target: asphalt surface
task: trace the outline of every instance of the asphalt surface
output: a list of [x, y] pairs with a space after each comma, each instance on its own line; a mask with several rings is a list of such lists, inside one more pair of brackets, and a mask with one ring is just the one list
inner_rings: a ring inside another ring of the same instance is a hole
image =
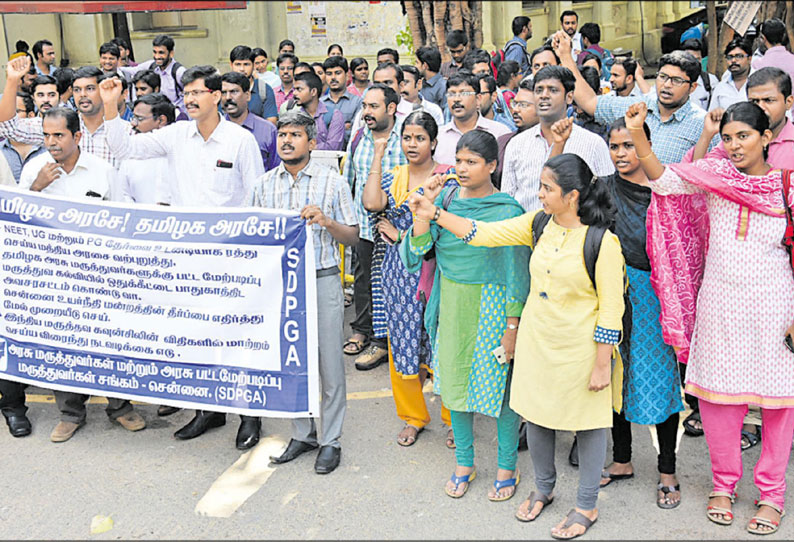
[[[29, 414], [35, 429], [31, 436], [16, 440], [0, 429], [0, 455], [3, 459], [3, 489], [0, 501], [0, 539], [551, 539], [549, 531], [574, 505], [578, 472], [566, 462], [573, 435], [561, 432], [557, 439], [558, 479], [555, 502], [532, 524], [515, 521], [514, 512], [533, 487], [531, 459], [525, 450], [518, 455], [522, 479], [515, 498], [498, 504], [487, 501], [487, 491], [496, 474], [496, 428], [493, 420], [478, 416], [475, 427], [478, 476], [463, 499], [450, 499], [442, 490], [454, 467], [454, 454], [444, 446], [446, 431], [439, 420], [440, 401], [428, 394], [433, 422], [412, 447], [402, 448], [394, 440], [402, 425], [395, 413], [385, 364], [369, 372], [358, 372], [348, 356], [348, 404], [340, 468], [324, 477], [313, 472], [314, 452], [285, 465], [269, 466], [267, 456], [277, 453], [290, 437], [290, 420], [264, 419], [262, 443], [245, 454], [233, 448], [239, 422], [237, 416], [227, 416], [228, 424], [189, 442], [175, 441], [172, 433], [192, 418], [192, 411], [181, 411], [167, 418], [157, 418], [155, 405], [136, 406], [149, 425], [143, 432], [130, 433], [108, 421], [101, 404], [88, 404], [88, 422], [68, 443], [50, 443], [48, 435], [58, 420], [58, 411], [47, 390], [32, 389]], [[752, 539], [744, 529], [754, 510], [753, 501], [758, 495], [752, 483], [752, 469], [760, 454], [760, 445], [744, 453], [745, 474], [737, 489], [734, 526], [724, 527], [709, 522], [705, 515], [706, 498], [711, 488], [708, 454], [704, 438], [681, 437], [678, 470], [683, 502], [676, 510], [661, 510], [655, 505], [656, 459], [648, 427], [634, 426], [634, 479], [616, 482], [602, 491], [599, 501], [600, 517], [585, 539]], [[94, 516], [110, 516], [113, 528], [99, 534], [90, 534]], [[794, 539], [794, 519], [785, 518], [774, 539]]]

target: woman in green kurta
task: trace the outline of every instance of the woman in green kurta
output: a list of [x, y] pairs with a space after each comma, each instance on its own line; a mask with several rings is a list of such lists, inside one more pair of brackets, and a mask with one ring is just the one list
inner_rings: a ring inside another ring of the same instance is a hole
[[[454, 498], [461, 497], [474, 477], [473, 414], [478, 413], [497, 418], [498, 436], [498, 472], [489, 499], [497, 501], [508, 500], [513, 494], [519, 478], [516, 470], [519, 418], [509, 407], [509, 383], [518, 323], [529, 288], [527, 272], [529, 250], [525, 247], [475, 248], [435, 225], [415, 217], [413, 230], [401, 244], [400, 253], [409, 271], [419, 269], [426, 253], [434, 246], [437, 263], [434, 284], [425, 313], [425, 322], [433, 347], [434, 388], [450, 411], [456, 442], [456, 470], [446, 487], [447, 494]], [[521, 215], [524, 211], [512, 197], [498, 192], [491, 183], [491, 176], [496, 166], [498, 149], [495, 137], [483, 131], [472, 131], [462, 137], [457, 145], [456, 168], [462, 186], [425, 192], [425, 197], [461, 216], [477, 220], [496, 221]], [[493, 351], [502, 345], [505, 351], [504, 363], [498, 362]]]

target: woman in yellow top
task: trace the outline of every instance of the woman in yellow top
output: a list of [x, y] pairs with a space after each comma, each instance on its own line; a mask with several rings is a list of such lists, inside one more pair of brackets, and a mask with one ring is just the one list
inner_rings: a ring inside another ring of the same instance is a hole
[[[614, 209], [606, 188], [599, 184], [587, 164], [575, 154], [562, 154], [547, 161], [541, 174], [539, 197], [544, 209], [504, 221], [489, 223], [462, 218], [441, 210], [436, 219], [437, 224], [476, 246], [534, 245], [533, 238], [539, 239], [530, 260], [531, 289], [519, 325], [509, 406], [528, 421], [528, 440], [533, 462], [537, 492], [533, 491], [516, 513], [521, 521], [533, 521], [551, 501], [556, 478], [554, 459], [555, 430], [575, 431], [578, 438], [580, 474], [576, 507], [550, 532], [554, 538], [568, 539], [583, 535], [599, 515], [596, 507], [601, 473], [606, 455], [607, 430], [612, 423], [611, 358], [622, 331], [624, 272], [624, 262], [618, 238], [609, 231], [603, 232], [592, 281], [586, 267], [583, 255], [586, 235], [591, 226], [606, 228], [612, 223]], [[411, 197], [417, 218], [427, 219], [436, 216], [437, 208], [424, 198]], [[540, 211], [551, 216], [540, 236], [533, 234], [534, 219]]]

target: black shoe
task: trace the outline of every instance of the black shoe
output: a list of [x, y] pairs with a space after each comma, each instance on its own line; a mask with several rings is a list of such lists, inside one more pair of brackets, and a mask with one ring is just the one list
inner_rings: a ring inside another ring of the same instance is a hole
[[528, 437], [527, 422], [522, 421], [519, 428], [519, 435], [518, 450], [520, 451], [528, 449]]
[[236, 448], [240, 450], [247, 450], [255, 446], [259, 442], [260, 436], [261, 420], [257, 418], [255, 419], [243, 419], [238, 430], [236, 438]]
[[578, 445], [576, 437], [575, 437], [570, 451], [568, 459], [570, 464], [574, 467], [578, 467], [579, 465], [578, 449]]
[[301, 455], [318, 447], [317, 445], [308, 443], [294, 439], [291, 439], [285, 451], [278, 457], [271, 456], [271, 462], [275, 464], [281, 464], [289, 462], [295, 459]]
[[182, 440], [186, 440], [195, 438], [201, 435], [209, 429], [219, 427], [225, 425], [226, 419], [224, 413], [197, 411], [195, 417], [186, 425], [174, 433], [175, 438]]
[[341, 455], [341, 448], [330, 446], [322, 446], [315, 462], [315, 472], [318, 474], [327, 474], [332, 472], [339, 466]]
[[27, 416], [23, 414], [21, 415], [6, 416], [6, 422], [8, 426], [10, 434], [14, 437], [22, 437], [30, 435], [32, 431], [32, 425]]
[[161, 417], [169, 416], [181, 410], [180, 408], [166, 405], [160, 405], [157, 410], [157, 415]]

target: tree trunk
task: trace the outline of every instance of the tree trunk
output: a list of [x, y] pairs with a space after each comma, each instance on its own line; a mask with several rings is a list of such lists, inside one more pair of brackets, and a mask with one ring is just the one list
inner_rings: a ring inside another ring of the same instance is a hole
[[786, 0], [785, 5], [786, 9], [785, 20], [789, 41], [788, 47], [790, 52], [794, 47], [794, 1], [790, 0]]
[[463, 22], [461, 6], [461, 0], [449, 0], [448, 4], [449, 6], [449, 12], [450, 26], [452, 30], [463, 30]]
[[474, 41], [473, 40], [472, 27], [472, 19], [473, 13], [468, 1], [465, 0], [460, 3], [463, 21], [463, 29], [470, 42]]
[[720, 27], [719, 38], [719, 43], [717, 51], [717, 72], [714, 73], [719, 78], [725, 72], [727, 65], [727, 61], [723, 54], [726, 47], [735, 36], [736, 34], [733, 28], [732, 28], [723, 22]]
[[473, 20], [473, 29], [472, 33], [473, 39], [473, 48], [480, 48], [483, 43], [483, 22], [482, 18], [483, 14], [482, 0], [474, 0], [470, 3], [472, 4]]
[[416, 7], [415, 2], [411, 0], [405, 0], [404, 5], [413, 41], [413, 45], [414, 51], [423, 46], [424, 42], [420, 19]]
[[447, 7], [447, 0], [433, 0], [433, 9], [434, 31], [437, 45], [441, 53], [442, 58], [442, 62], [447, 62], [451, 60], [451, 56], [445, 46], [445, 40], [446, 32], [445, 23]]
[[432, 2], [428, 1], [422, 1], [420, 3], [422, 7], [422, 18], [425, 29], [425, 46], [438, 46], [436, 42], [436, 36], [434, 31], [434, 27], [432, 11]]
[[707, 40], [708, 54], [707, 71], [713, 74], [717, 74], [717, 66], [720, 55], [718, 51], [719, 30], [717, 24], [717, 17], [715, 0], [707, 0], [706, 4], [707, 12], [707, 21], [709, 29]]

